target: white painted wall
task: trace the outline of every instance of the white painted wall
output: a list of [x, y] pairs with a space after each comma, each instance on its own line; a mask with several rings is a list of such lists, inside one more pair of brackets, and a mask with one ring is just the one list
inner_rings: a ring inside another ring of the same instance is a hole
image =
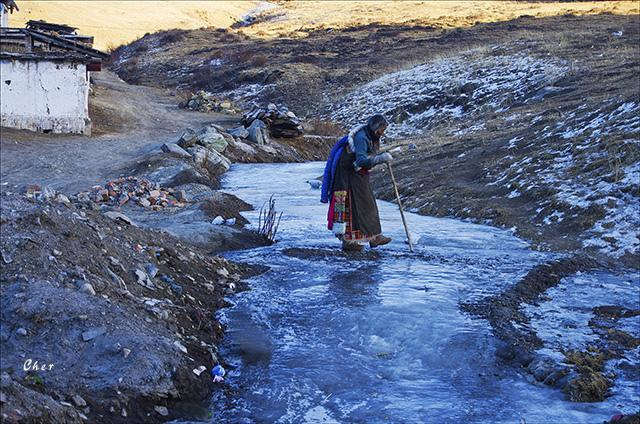
[[7, 8], [3, 5], [5, 4], [0, 4], [0, 27], [8, 27], [8, 16], [9, 14]]
[[0, 64], [0, 106], [1, 126], [38, 131], [49, 131], [57, 133], [82, 133], [90, 136], [91, 126], [88, 111], [89, 82], [85, 64], [79, 63], [25, 60], [11, 60], [1, 59]]

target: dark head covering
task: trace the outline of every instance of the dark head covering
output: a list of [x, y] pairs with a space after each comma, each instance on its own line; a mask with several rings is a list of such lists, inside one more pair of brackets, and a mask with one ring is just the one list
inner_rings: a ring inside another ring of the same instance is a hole
[[388, 123], [384, 116], [380, 114], [375, 114], [368, 119], [367, 124], [368, 127], [371, 132], [376, 132], [379, 128], [388, 126]]

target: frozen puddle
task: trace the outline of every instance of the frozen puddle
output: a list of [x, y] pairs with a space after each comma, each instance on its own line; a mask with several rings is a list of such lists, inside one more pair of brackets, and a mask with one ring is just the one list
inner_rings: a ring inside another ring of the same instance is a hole
[[[516, 282], [533, 266], [550, 259], [550, 255], [529, 250], [527, 244], [503, 230], [452, 220], [406, 214], [415, 240], [420, 240], [413, 255], [408, 252], [397, 206], [379, 201], [384, 232], [395, 240], [380, 250], [379, 259], [353, 260], [331, 255], [310, 255], [308, 259], [283, 255], [283, 248], [338, 249], [338, 241], [325, 229], [326, 205], [319, 203], [319, 191], [310, 189], [304, 181], [322, 175], [323, 163], [285, 164], [234, 165], [223, 181], [224, 188], [258, 207], [274, 192], [278, 209], [284, 211], [276, 245], [226, 254], [231, 259], [271, 266], [270, 271], [251, 280], [251, 289], [230, 299], [235, 305], [222, 311], [220, 318], [228, 327], [226, 341], [221, 347], [221, 354], [230, 364], [225, 382], [231, 390], [217, 390], [212, 401], [212, 422], [346, 423], [407, 422], [513, 423], [525, 419], [527, 423], [558, 422], [601, 422], [617, 412], [616, 403], [627, 403], [628, 390], [600, 404], [577, 404], [564, 401], [560, 391], [532, 384], [515, 370], [495, 365], [495, 340], [487, 323], [462, 314], [457, 304], [493, 294]], [[246, 214], [252, 222], [257, 222], [257, 211]]]

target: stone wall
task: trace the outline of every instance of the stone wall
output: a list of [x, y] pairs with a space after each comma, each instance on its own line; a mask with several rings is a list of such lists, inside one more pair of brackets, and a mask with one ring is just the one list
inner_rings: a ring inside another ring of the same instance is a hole
[[89, 80], [85, 64], [59, 61], [16, 59], [2, 59], [0, 62], [1, 126], [38, 131], [60, 133], [79, 133], [90, 135], [91, 127], [88, 111]]

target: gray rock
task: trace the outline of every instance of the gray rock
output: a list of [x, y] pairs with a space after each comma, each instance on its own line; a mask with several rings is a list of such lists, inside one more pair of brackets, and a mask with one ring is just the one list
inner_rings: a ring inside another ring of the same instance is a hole
[[71, 203], [68, 197], [65, 195], [61, 193], [58, 193], [55, 197], [55, 201], [59, 203], [62, 203], [68, 206], [71, 204]]
[[88, 341], [95, 339], [97, 337], [106, 333], [106, 327], [96, 327], [98, 328], [93, 328], [83, 332], [82, 337], [85, 342]]
[[80, 287], [80, 291], [91, 295], [95, 295], [96, 294], [95, 290], [91, 284], [89, 283], [85, 283]]
[[263, 145], [268, 143], [268, 136], [265, 123], [259, 119], [255, 119], [251, 124], [247, 130], [248, 132], [248, 140], [258, 144], [259, 145]]
[[72, 399], [75, 405], [79, 407], [85, 407], [87, 404], [85, 400], [79, 395], [75, 394], [77, 395], [73, 395]]
[[228, 131], [232, 136], [237, 137], [242, 139], [246, 139], [249, 137], [249, 133], [247, 129], [243, 126], [241, 126], [232, 129]]
[[3, 250], [0, 251], [0, 252], [2, 259], [5, 264], [8, 264], [14, 261], [11, 255]]
[[542, 383], [554, 370], [553, 362], [547, 358], [538, 358], [533, 361], [529, 364], [528, 369], [533, 375], [536, 380]]
[[171, 155], [178, 157], [186, 158], [190, 158], [191, 156], [189, 153], [177, 144], [173, 143], [166, 143], [161, 146], [162, 151]]
[[235, 146], [238, 149], [248, 154], [252, 155], [256, 153], [256, 150], [250, 145], [246, 143], [240, 141], [236, 141]]
[[104, 215], [109, 218], [115, 221], [121, 221], [129, 225], [136, 226], [137, 226], [132, 220], [122, 213], [114, 211], [106, 211], [108, 212], [104, 212]]
[[211, 125], [200, 130], [196, 135], [196, 143], [205, 147], [211, 150], [214, 150], [219, 153], [223, 153], [226, 148], [228, 144], [224, 137], [215, 126]]
[[27, 330], [23, 328], [18, 328], [16, 331], [17, 334], [22, 336], [26, 336], [27, 334]]
[[137, 269], [134, 272], [134, 273], [137, 279], [137, 283], [147, 288], [151, 289], [155, 289], [152, 282], [149, 279], [149, 277], [144, 271]]
[[194, 162], [198, 165], [207, 170], [210, 175], [216, 176], [220, 175], [229, 170], [230, 166], [230, 161], [222, 155], [214, 150], [199, 148], [193, 148], [194, 156]]
[[168, 416], [169, 413], [167, 408], [163, 406], [159, 406], [158, 405], [154, 406], [154, 408], [155, 411], [162, 416]]
[[125, 286], [124, 281], [120, 276], [107, 267], [105, 266], [104, 268], [108, 276], [111, 277], [111, 281], [112, 281], [118, 285], [118, 286], [123, 287]]
[[46, 187], [43, 187], [41, 192], [39, 196], [38, 194], [37, 200], [42, 201], [47, 201], [53, 199], [55, 196], [55, 190], [48, 186], [44, 186]]
[[187, 202], [188, 200], [185, 190], [178, 190], [175, 194], [176, 199], [181, 202]]
[[307, 180], [306, 182], [310, 185], [311, 189], [312, 189], [316, 190], [321, 188], [322, 184], [322, 181], [316, 180]]
[[184, 149], [195, 146], [197, 141], [197, 139], [195, 131], [191, 129], [186, 129], [176, 143], [178, 146]]
[[187, 354], [187, 348], [178, 341], [175, 341], [173, 344], [175, 348], [184, 353], [185, 354]]
[[159, 270], [157, 266], [151, 263], [149, 263], [145, 265], [145, 269], [147, 273], [150, 278], [154, 278], [157, 274]]

